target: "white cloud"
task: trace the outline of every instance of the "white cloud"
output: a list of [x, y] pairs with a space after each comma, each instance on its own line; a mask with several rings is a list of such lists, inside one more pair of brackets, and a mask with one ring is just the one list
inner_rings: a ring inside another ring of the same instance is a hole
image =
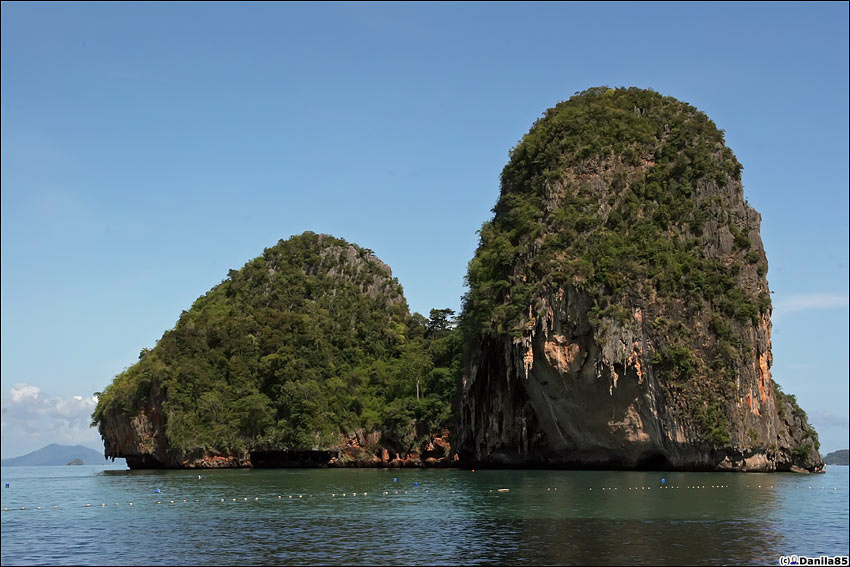
[[90, 427], [91, 415], [97, 403], [94, 397], [74, 396], [65, 398], [48, 395], [36, 386], [24, 383], [16, 383], [0, 401], [2, 408], [2, 457], [6, 458], [22, 455], [52, 443], [71, 445], [81, 444], [93, 447], [102, 446], [97, 430]]
[[23, 383], [16, 383], [14, 387], [9, 390], [14, 403], [18, 403], [27, 398], [37, 399], [41, 388]]
[[774, 304], [773, 316], [776, 318], [796, 312], [818, 309], [828, 309], [847, 308], [850, 303], [850, 298], [847, 293], [842, 294], [822, 293], [806, 293], [802, 294], [793, 294], [786, 297], [777, 298]]

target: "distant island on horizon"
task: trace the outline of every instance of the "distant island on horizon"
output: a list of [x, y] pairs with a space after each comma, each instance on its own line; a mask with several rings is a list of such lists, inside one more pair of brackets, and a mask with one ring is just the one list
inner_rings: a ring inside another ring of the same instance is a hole
[[824, 460], [825, 464], [830, 465], [836, 465], [845, 466], [850, 465], [850, 449], [844, 449], [831, 452], [824, 456]]
[[44, 447], [21, 456], [0, 460], [0, 466], [4, 467], [23, 466], [52, 466], [77, 465], [90, 465], [123, 464], [125, 459], [117, 459], [113, 461], [103, 456], [103, 454], [91, 448], [80, 445], [69, 446], [53, 443]]

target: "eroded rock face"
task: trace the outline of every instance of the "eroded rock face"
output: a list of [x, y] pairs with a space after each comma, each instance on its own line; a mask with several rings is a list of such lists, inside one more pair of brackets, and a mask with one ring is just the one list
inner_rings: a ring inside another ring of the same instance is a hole
[[[480, 466], [489, 465], [639, 468], [671, 468], [687, 470], [727, 470], [760, 471], [789, 470], [794, 463], [806, 469], [819, 465], [817, 459], [795, 459], [793, 449], [806, 439], [807, 424], [787, 401], [777, 401], [769, 370], [770, 352], [761, 353], [749, 368], [742, 368], [738, 398], [725, 407], [735, 439], [729, 446], [711, 447], [688, 417], [689, 401], [687, 394], [666, 392], [645, 354], [655, 352], [652, 335], [641, 327], [642, 308], [635, 308], [633, 322], [609, 328], [606, 341], [598, 342], [586, 315], [592, 299], [574, 288], [546, 297], [547, 313], [524, 337], [505, 343], [483, 341], [472, 355], [465, 378], [461, 428], [461, 455], [464, 463]], [[769, 332], [764, 320], [754, 331], [769, 350]], [[782, 418], [776, 403], [783, 404]]]
[[[518, 147], [502, 176], [502, 194], [492, 222], [485, 224], [476, 258], [471, 262], [465, 312], [467, 351], [458, 436], [460, 459], [471, 466], [533, 466], [763, 471], [811, 469], [821, 464], [814, 432], [792, 398], [780, 392], [771, 379], [770, 304], [766, 275], [767, 263], [759, 233], [760, 216], [744, 202], [739, 167], [712, 123], [690, 106], [647, 91], [608, 89], [585, 93], [547, 112]], [[621, 136], [611, 146], [627, 148], [628, 157], [600, 149], [600, 156], [587, 152], [607, 128]]]

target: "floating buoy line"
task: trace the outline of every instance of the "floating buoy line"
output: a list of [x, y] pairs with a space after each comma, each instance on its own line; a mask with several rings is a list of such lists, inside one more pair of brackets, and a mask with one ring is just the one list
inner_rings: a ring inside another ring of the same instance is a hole
[[[175, 507], [180, 505], [205, 504], [259, 503], [276, 502], [303, 502], [310, 499], [326, 496], [333, 499], [360, 499], [370, 497], [368, 491], [320, 494], [298, 493], [284, 495], [278, 494], [267, 496], [216, 498], [209, 500], [203, 500], [199, 498], [189, 498], [162, 500], [154, 500], [151, 507]], [[729, 489], [730, 485], [717, 484], [711, 485], [696, 484], [692, 485], [668, 485], [665, 478], [661, 485], [655, 486], [588, 486], [585, 491], [626, 494], [644, 492], [653, 490], [670, 491], [722, 490]], [[129, 508], [140, 508], [136, 505], [137, 501], [106, 503], [107, 502], [76, 504], [71, 503], [48, 505], [3, 507], [2, 512], [21, 511], [45, 511], [75, 508], [98, 508], [102, 509]], [[377, 493], [378, 497], [387, 497], [409, 495], [409, 490], [384, 490]], [[774, 485], [745, 485], [742, 489], [755, 490], [772, 490]], [[510, 494], [512, 489], [504, 487], [487, 489], [489, 493]], [[812, 490], [829, 490], [824, 486], [806, 486], [796, 485], [794, 489], [805, 488]], [[545, 492], [550, 493], [559, 491], [557, 487], [546, 487]], [[458, 490], [446, 490], [445, 494], [457, 494]], [[155, 494], [163, 494], [162, 489], [156, 489]], [[831, 491], [839, 491], [839, 487], [833, 487]], [[418, 481], [413, 488], [420, 487]], [[579, 486], [571, 490], [582, 490]], [[561, 492], [568, 493], [570, 489]], [[396, 486], [398, 481], [394, 479]]]

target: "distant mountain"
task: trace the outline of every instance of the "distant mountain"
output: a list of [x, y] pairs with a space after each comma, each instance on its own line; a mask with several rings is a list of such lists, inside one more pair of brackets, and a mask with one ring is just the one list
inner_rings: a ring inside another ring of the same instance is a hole
[[0, 466], [4, 467], [19, 466], [44, 466], [65, 465], [76, 459], [87, 465], [100, 465], [112, 463], [100, 453], [90, 448], [79, 445], [73, 446], [68, 446], [56, 444], [51, 444], [22, 456], [1, 460]]
[[845, 449], [832, 452], [828, 454], [824, 457], [824, 462], [828, 465], [850, 465], [850, 450]]

